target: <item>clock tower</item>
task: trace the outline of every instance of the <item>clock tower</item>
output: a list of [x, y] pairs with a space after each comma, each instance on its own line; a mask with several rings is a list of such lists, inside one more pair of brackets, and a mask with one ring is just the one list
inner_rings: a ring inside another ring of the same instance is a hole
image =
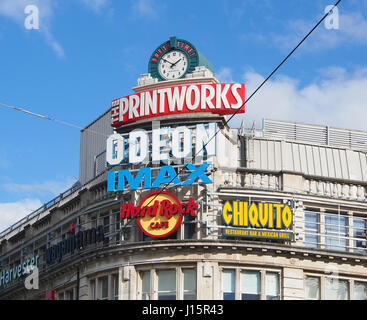
[[148, 66], [148, 71], [152, 78], [156, 78], [159, 81], [174, 80], [187, 77], [185, 75], [191, 74], [195, 69], [197, 67], [201, 66], [206, 68], [214, 74], [214, 70], [211, 64], [195, 47], [192, 43], [183, 39], [179, 39], [176, 37], [171, 37], [169, 40], [164, 42], [155, 49], [150, 58]]

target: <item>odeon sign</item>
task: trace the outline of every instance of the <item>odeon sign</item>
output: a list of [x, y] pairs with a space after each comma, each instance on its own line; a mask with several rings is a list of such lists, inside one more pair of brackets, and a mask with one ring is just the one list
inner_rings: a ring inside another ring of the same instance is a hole
[[[216, 155], [217, 144], [216, 143], [216, 133], [217, 127], [215, 122], [208, 124], [197, 124], [195, 128], [195, 134], [190, 128], [183, 126], [172, 128], [157, 128], [152, 130], [151, 134], [151, 142], [149, 138], [150, 136], [145, 130], [135, 130], [130, 132], [128, 136], [116, 133], [112, 135], [107, 139], [106, 148], [106, 161], [111, 166], [117, 166], [123, 164], [166, 163], [170, 161], [177, 164], [185, 163], [184, 159], [192, 161], [192, 150], [195, 149], [195, 156], [199, 158], [203, 156], [205, 150], [207, 158]], [[125, 191], [128, 183], [130, 190], [135, 190], [143, 187], [144, 189], [159, 188], [164, 184], [172, 183], [176, 186], [190, 185], [198, 181], [202, 183], [212, 183], [211, 179], [207, 176], [210, 162], [204, 162], [198, 165], [190, 163], [185, 164], [185, 177], [183, 171], [169, 164], [161, 167], [154, 181], [152, 181], [152, 169], [150, 166], [144, 167], [142, 166], [134, 176], [131, 170], [126, 169], [108, 172], [107, 190], [110, 192], [119, 191]], [[193, 133], [195, 136], [195, 145], [193, 145]]]
[[165, 191], [156, 191], [145, 196], [137, 207], [132, 203], [126, 203], [121, 205], [121, 219], [137, 219], [137, 222], [141, 230], [147, 235], [154, 238], [159, 238], [168, 236], [177, 230], [181, 224], [183, 219], [183, 215], [190, 215], [196, 217], [198, 206], [193, 198], [190, 198], [187, 203], [181, 203], [177, 197], [170, 193]]

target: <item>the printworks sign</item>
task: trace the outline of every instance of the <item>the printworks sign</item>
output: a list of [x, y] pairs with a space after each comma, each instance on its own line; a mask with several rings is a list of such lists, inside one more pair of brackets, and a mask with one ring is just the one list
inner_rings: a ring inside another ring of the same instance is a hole
[[178, 114], [180, 115], [206, 112], [221, 115], [226, 115], [236, 113], [245, 113], [245, 85], [240, 83], [223, 84], [196, 84], [175, 86], [159, 89], [141, 92], [117, 99], [112, 101], [111, 110], [111, 126], [118, 128], [125, 124], [132, 123], [140, 120]]
[[260, 239], [272, 239], [288, 241], [293, 241], [293, 232], [286, 230], [291, 227], [293, 219], [292, 211], [288, 205], [283, 204], [261, 203], [252, 203], [237, 201], [228, 201], [223, 205], [222, 215], [226, 226], [223, 230], [223, 235], [229, 237], [257, 238]]
[[138, 206], [136, 206], [132, 203], [126, 203], [121, 205], [121, 219], [136, 219], [141, 230], [148, 236], [156, 238], [160, 238], [168, 236], [177, 230], [180, 226], [184, 215], [190, 215], [196, 218], [198, 206], [193, 198], [191, 198], [186, 202], [181, 202], [177, 197], [170, 193], [165, 191], [159, 191], [148, 194], [146, 197], [144, 197]]

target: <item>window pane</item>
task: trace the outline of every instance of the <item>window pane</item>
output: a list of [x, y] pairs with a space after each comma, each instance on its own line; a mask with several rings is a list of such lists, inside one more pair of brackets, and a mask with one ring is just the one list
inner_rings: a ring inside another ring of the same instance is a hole
[[233, 270], [223, 270], [223, 299], [226, 300], [234, 300], [235, 298], [235, 271]]
[[97, 296], [96, 298], [96, 285], [95, 281], [96, 281], [95, 279], [90, 282], [91, 288], [91, 290], [92, 300], [96, 300]]
[[346, 224], [347, 220], [346, 217], [338, 215], [325, 215], [325, 234], [326, 232], [325, 240], [326, 248], [331, 250], [335, 250], [344, 251], [346, 248], [346, 235], [347, 231]]
[[119, 290], [118, 276], [116, 273], [114, 276], [113, 274], [113, 278], [114, 292], [114, 299], [117, 300], [118, 300]]
[[354, 218], [353, 221], [353, 237], [355, 238], [354, 242], [355, 252], [360, 252], [362, 253], [366, 252], [366, 222], [364, 219], [360, 218]]
[[318, 246], [318, 234], [317, 236], [318, 230], [318, 213], [310, 212], [306, 212], [305, 215], [305, 246], [315, 248], [319, 247]]
[[194, 269], [183, 269], [184, 283], [184, 300], [195, 300], [196, 298], [196, 270]]
[[325, 278], [325, 300], [348, 300], [349, 298], [349, 285], [347, 280], [341, 280], [333, 278]]
[[319, 300], [320, 298], [320, 278], [316, 277], [307, 277], [305, 281], [305, 298], [308, 299]]
[[158, 299], [161, 300], [175, 300], [176, 298], [176, 270], [161, 270], [157, 272], [158, 274]]
[[354, 300], [367, 300], [367, 283], [363, 282], [359, 282], [355, 281], [354, 284]]
[[260, 272], [258, 271], [242, 271], [241, 274], [241, 286], [242, 300], [259, 300], [260, 298]]
[[142, 286], [142, 300], [150, 300], [150, 271], [143, 271], [145, 272], [141, 272]]
[[265, 283], [266, 289], [266, 299], [269, 300], [278, 300], [279, 298], [279, 275], [278, 273], [268, 272], [266, 274], [266, 285]]
[[103, 300], [107, 300], [108, 298], [108, 277], [104, 277], [100, 279], [101, 296], [102, 301]]

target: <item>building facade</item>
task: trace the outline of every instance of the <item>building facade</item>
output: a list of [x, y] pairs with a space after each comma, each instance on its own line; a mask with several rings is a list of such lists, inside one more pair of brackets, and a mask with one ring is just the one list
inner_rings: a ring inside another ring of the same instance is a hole
[[[366, 198], [367, 169], [366, 152], [367, 133], [350, 130], [264, 119], [262, 130], [230, 129], [223, 114], [207, 112], [178, 113], [170, 112], [154, 119], [150, 117], [114, 126], [114, 101], [112, 107], [81, 132], [80, 182], [0, 234], [0, 299], [115, 300], [179, 300], [268, 299], [272, 300], [317, 299], [367, 299], [366, 236], [367, 203]], [[175, 87], [220, 86], [209, 62], [200, 54], [193, 68], [177, 78], [162, 79], [164, 66], [156, 66], [162, 80], [147, 74], [140, 77], [134, 90], [136, 94]], [[164, 222], [158, 214], [144, 228], [144, 221], [150, 214], [140, 217], [144, 199], [154, 199], [152, 195], [162, 195], [163, 191], [169, 193], [170, 200], [166, 202], [171, 213]], [[159, 130], [167, 130], [167, 143], [158, 145], [160, 154], [169, 154], [168, 158], [153, 162], [155, 120], [159, 120]], [[130, 159], [142, 157], [145, 135], [140, 135], [140, 149], [130, 153], [134, 145], [131, 133], [144, 129], [147, 139], [148, 157], [139, 162]], [[167, 52], [179, 52], [181, 39], [171, 39]], [[170, 61], [159, 49], [164, 50], [163, 43], [150, 58], [159, 61], [162, 57]], [[181, 51], [188, 57], [197, 49], [187, 42]], [[184, 153], [186, 140], [182, 138], [186, 133], [190, 136], [190, 153]], [[124, 142], [130, 148], [122, 150], [111, 136]], [[164, 231], [174, 218], [178, 218], [171, 232]], [[176, 154], [182, 150], [181, 161], [174, 161], [171, 154]], [[120, 151], [125, 155], [124, 161], [114, 163]], [[178, 173], [182, 183], [176, 183], [171, 167]], [[173, 146], [176, 132], [179, 146], [176, 152]], [[110, 155], [106, 146], [106, 141], [112, 141]], [[154, 76], [154, 66], [150, 60], [149, 71]], [[216, 132], [213, 141], [209, 140], [211, 132]], [[140, 172], [145, 179], [137, 178]], [[149, 233], [148, 228], [156, 229]]]

